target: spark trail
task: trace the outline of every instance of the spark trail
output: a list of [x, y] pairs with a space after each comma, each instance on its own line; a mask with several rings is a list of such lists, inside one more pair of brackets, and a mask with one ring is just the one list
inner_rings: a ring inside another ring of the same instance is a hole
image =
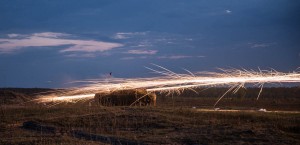
[[300, 84], [300, 72], [296, 71], [289, 73], [285, 73], [276, 71], [272, 69], [270, 70], [260, 70], [258, 71], [242, 69], [219, 69], [223, 72], [199, 72], [194, 74], [187, 70], [187, 74], [179, 74], [160, 66], [153, 64], [159, 69], [146, 68], [162, 76], [159, 77], [143, 78], [126, 79], [122, 78], [111, 78], [108, 80], [98, 79], [94, 79], [72, 82], [75, 83], [85, 83], [86, 85], [77, 88], [73, 88], [55, 95], [49, 96], [42, 96], [36, 101], [45, 103], [50, 102], [58, 103], [65, 102], [77, 102], [77, 101], [93, 99], [95, 93], [102, 93], [125, 89], [132, 89], [145, 88], [149, 92], [167, 92], [168, 94], [175, 93], [179, 94], [185, 90], [188, 89], [192, 90], [196, 88], [202, 87], [206, 87], [227, 86], [231, 88], [218, 99], [215, 105], [229, 92], [236, 93], [239, 89], [245, 87], [246, 83], [247, 84], [260, 87], [261, 89], [257, 98], [258, 99], [260, 95], [265, 84], [270, 84], [295, 83]]

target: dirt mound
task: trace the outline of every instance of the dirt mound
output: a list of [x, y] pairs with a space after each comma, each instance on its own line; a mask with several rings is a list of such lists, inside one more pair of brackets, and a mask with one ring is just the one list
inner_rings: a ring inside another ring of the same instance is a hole
[[101, 93], [96, 93], [95, 96], [95, 100], [99, 105], [108, 106], [130, 106], [134, 105], [141, 106], [146, 106], [150, 105], [155, 106], [156, 104], [156, 94], [154, 93], [149, 93], [145, 90], [147, 89], [129, 89], [127, 90], [121, 90], [115, 91], [108, 93], [105, 94]]
[[34, 99], [38, 96], [40, 95], [44, 95], [54, 93], [61, 91], [64, 91], [64, 89], [56, 89], [38, 88], [0, 88], [0, 104], [4, 104], [8, 105], [17, 104], [23, 103]]
[[0, 104], [18, 104], [23, 103], [30, 100], [31, 97], [25, 94], [12, 91], [8, 90], [1, 90], [0, 93]]

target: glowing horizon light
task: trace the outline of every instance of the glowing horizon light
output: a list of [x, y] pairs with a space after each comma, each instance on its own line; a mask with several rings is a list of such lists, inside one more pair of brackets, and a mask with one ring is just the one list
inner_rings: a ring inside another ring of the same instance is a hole
[[148, 69], [163, 76], [159, 77], [143, 78], [126, 79], [122, 78], [111, 78], [109, 80], [94, 79], [72, 82], [75, 83], [85, 83], [86, 85], [82, 87], [74, 88], [70, 90], [63, 92], [62, 95], [43, 96], [36, 100], [39, 102], [76, 102], [82, 100], [86, 100], [93, 99], [95, 93], [102, 93], [109, 92], [117, 90], [132, 89], [136, 89], [143, 88], [150, 92], [157, 92], [180, 93], [186, 89], [190, 89], [202, 87], [206, 87], [227, 86], [231, 88], [221, 96], [215, 104], [216, 105], [227, 93], [231, 92], [236, 93], [240, 88], [244, 88], [246, 84], [251, 84], [254, 86], [259, 86], [261, 89], [258, 95], [257, 100], [260, 95], [265, 84], [282, 83], [300, 83], [300, 72], [284, 73], [276, 71], [272, 69], [270, 71], [264, 70], [255, 71], [242, 69], [243, 70], [235, 69], [228, 69], [230, 70], [220, 69], [224, 72], [220, 73], [216, 72], [200, 72], [194, 74], [187, 70], [188, 74], [178, 74], [171, 71], [163, 67], [153, 64], [155, 66], [159, 68], [161, 71], [149, 68]]

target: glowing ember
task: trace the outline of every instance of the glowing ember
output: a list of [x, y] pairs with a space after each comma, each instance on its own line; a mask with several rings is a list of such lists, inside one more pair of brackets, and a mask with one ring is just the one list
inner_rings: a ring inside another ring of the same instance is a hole
[[235, 93], [246, 84], [251, 84], [254, 86], [259, 86], [261, 89], [257, 98], [258, 99], [264, 85], [264, 84], [281, 83], [300, 83], [300, 73], [298, 72], [286, 73], [278, 72], [274, 70], [268, 71], [264, 70], [254, 71], [233, 69], [227, 70], [222, 69], [223, 73], [211, 72], [200, 72], [194, 74], [186, 70], [189, 74], [178, 74], [160, 66], [156, 65], [161, 71], [149, 68], [152, 71], [162, 75], [161, 77], [143, 78], [128, 79], [114, 78], [109, 79], [109, 81], [105, 80], [99, 80], [95, 79], [93, 80], [77, 81], [73, 83], [84, 83], [88, 84], [79, 88], [74, 88], [70, 91], [63, 92], [63, 96], [43, 96], [36, 101], [43, 102], [76, 102], [81, 100], [85, 100], [92, 99], [95, 93], [108, 92], [116, 90], [129, 89], [145, 88], [149, 92], [159, 91], [160, 92], [176, 93], [180, 93], [186, 89], [191, 89], [199, 87], [229, 86], [231, 88], [221, 96], [215, 105], [228, 93], [231, 92]]

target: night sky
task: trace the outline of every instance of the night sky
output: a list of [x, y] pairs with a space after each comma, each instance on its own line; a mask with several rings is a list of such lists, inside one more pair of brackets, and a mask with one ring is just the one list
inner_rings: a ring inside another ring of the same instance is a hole
[[252, 69], [268, 69], [273, 68], [279, 71], [287, 72], [296, 70], [300, 65], [300, 0], [294, 0], [166, 0], [23, 0], [0, 0], [0, 87], [48, 87], [55, 88], [72, 86], [69, 81], [97, 78], [106, 78], [111, 71], [114, 77], [123, 78], [150, 77], [157, 76], [143, 66], [151, 66], [151, 63], [160, 65], [179, 73], [183, 72], [182, 67], [193, 72], [202, 71], [217, 71], [217, 68], [226, 68], [230, 67]]

